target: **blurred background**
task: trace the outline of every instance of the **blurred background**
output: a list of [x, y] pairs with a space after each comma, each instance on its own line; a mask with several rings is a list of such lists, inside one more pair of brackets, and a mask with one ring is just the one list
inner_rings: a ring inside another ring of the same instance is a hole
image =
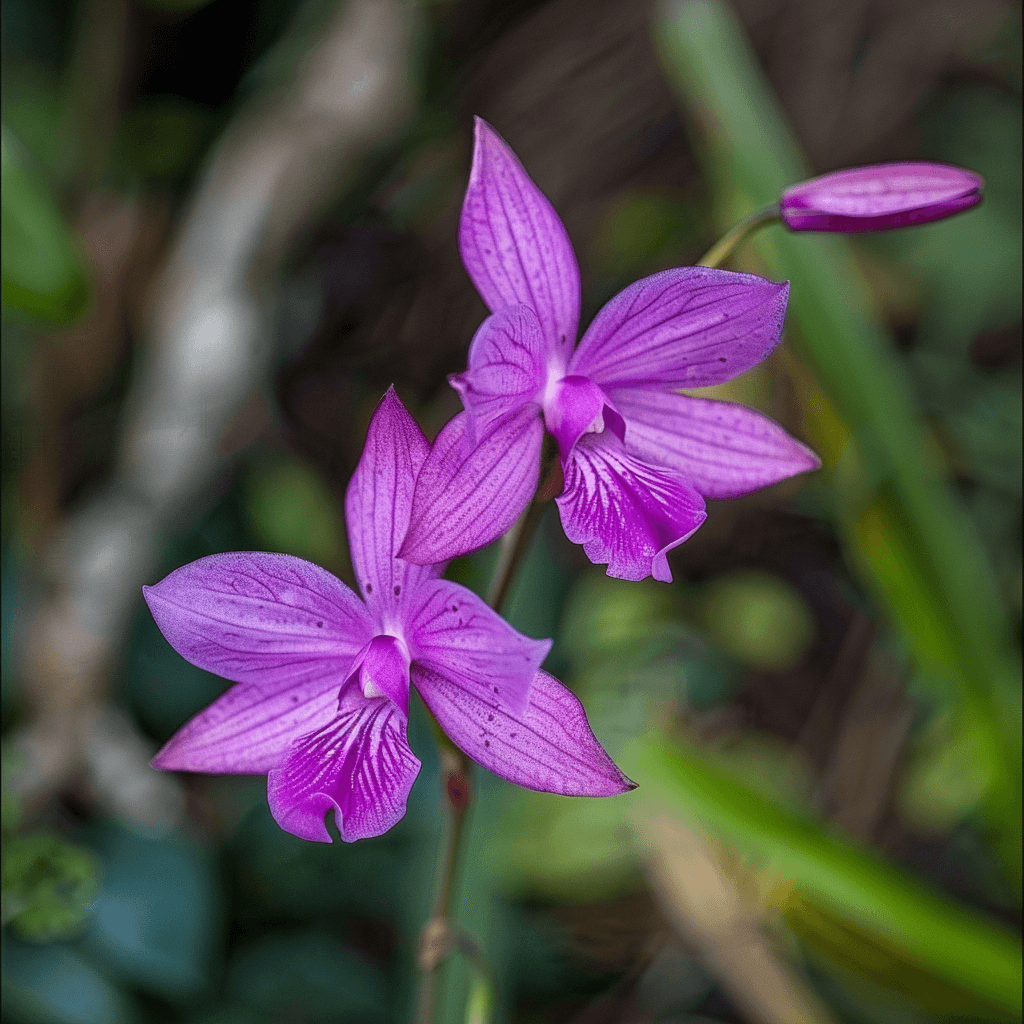
[[[588, 563], [548, 514], [506, 609], [515, 627], [556, 643], [547, 665], [582, 698], [597, 736], [642, 788], [624, 799], [588, 802], [525, 792], [479, 773], [459, 916], [484, 942], [497, 992], [482, 991], [463, 963], [451, 964], [444, 1020], [464, 1021], [467, 991], [503, 1022], [606, 1024], [993, 1021], [1020, 1019], [1021, 5], [1003, 0], [746, 0], [658, 5], [593, 0], [5, 0], [2, 10], [3, 222], [3, 1020], [12, 1024], [305, 1024], [409, 1020], [417, 935], [429, 908], [441, 818], [438, 765], [423, 707], [415, 705], [409, 739], [424, 764], [402, 824], [380, 839], [321, 847], [280, 832], [268, 814], [264, 779], [160, 775], [147, 766], [156, 748], [225, 685], [182, 661], [160, 637], [139, 589], [198, 556], [243, 548], [292, 552], [352, 580], [340, 503], [376, 402], [392, 382], [430, 436], [460, 407], [444, 376], [460, 369], [485, 310], [460, 265], [455, 234], [477, 113], [497, 127], [563, 217], [581, 264], [585, 324], [607, 298], [639, 276], [695, 261], [736, 220], [808, 174], [884, 160], [931, 159], [968, 166], [988, 181], [984, 205], [950, 221], [847, 242], [766, 230], [736, 254], [732, 267], [793, 281], [785, 342], [767, 362], [713, 393], [766, 411], [822, 455], [825, 469], [736, 501], [711, 503], [706, 525], [671, 557], [675, 584], [621, 584]], [[487, 550], [453, 565], [453, 578], [484, 591], [495, 555]]]

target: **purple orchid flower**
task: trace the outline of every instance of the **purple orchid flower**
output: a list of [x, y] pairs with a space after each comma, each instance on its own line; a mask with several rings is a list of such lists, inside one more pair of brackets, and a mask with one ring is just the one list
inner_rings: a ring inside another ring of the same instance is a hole
[[868, 232], [909, 226], [945, 218], [981, 203], [985, 181], [979, 175], [955, 166], [935, 163], [918, 162], [881, 164], [836, 171], [798, 184], [786, 190], [780, 198], [780, 213], [787, 226], [794, 231], [841, 232]]
[[552, 642], [521, 636], [470, 590], [440, 578], [445, 565], [413, 566], [394, 557], [406, 531], [416, 475], [428, 455], [429, 443], [391, 388], [378, 407], [345, 500], [351, 553], [363, 600], [326, 570], [293, 556], [245, 551], [206, 557], [179, 569], [143, 592], [159, 628], [176, 651], [193, 664], [237, 684], [175, 734], [152, 761], [160, 769], [267, 775], [271, 814], [283, 829], [308, 840], [331, 842], [324, 818], [332, 810], [344, 841], [380, 835], [400, 820], [421, 764], [406, 742], [411, 682], [452, 740], [469, 756], [503, 778], [529, 788], [566, 795], [610, 796], [633, 788], [595, 739], [580, 703], [567, 688], [539, 668]]
[[471, 342], [468, 372], [450, 378], [466, 408], [441, 431], [417, 481], [410, 526], [400, 557], [424, 564], [451, 558], [489, 543], [510, 527], [536, 492], [545, 427], [557, 440], [565, 486], [557, 500], [565, 535], [616, 578], [672, 580], [666, 554], [687, 539], [705, 519], [705, 498], [733, 498], [821, 465], [816, 456], [764, 415], [734, 404], [680, 395], [675, 389], [710, 386], [727, 381], [762, 361], [780, 341], [789, 288], [752, 275], [695, 267], [669, 270], [633, 283], [605, 305], [574, 349], [580, 308], [579, 272], [568, 235], [556, 212], [494, 129], [477, 117], [473, 163], [460, 223], [460, 251], [468, 274], [492, 313]]

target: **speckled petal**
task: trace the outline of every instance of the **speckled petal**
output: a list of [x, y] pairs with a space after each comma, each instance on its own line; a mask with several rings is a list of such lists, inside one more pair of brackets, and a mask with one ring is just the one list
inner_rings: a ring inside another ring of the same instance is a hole
[[473, 592], [455, 582], [438, 580], [420, 589], [406, 608], [405, 630], [414, 662], [442, 673], [478, 694], [481, 699], [497, 700], [514, 712], [520, 712], [525, 707], [531, 681], [551, 648], [551, 640], [535, 640], [520, 634]]
[[473, 446], [504, 418], [529, 403], [536, 402], [545, 382], [546, 368], [539, 323], [535, 314], [529, 307], [519, 305], [510, 307], [486, 319], [477, 332], [470, 347], [468, 371], [449, 377], [449, 381], [459, 394], [466, 411], [466, 441]]
[[682, 471], [701, 495], [712, 499], [734, 498], [785, 479], [820, 467], [820, 460], [806, 447], [766, 416], [742, 405], [644, 389], [616, 389], [614, 400], [628, 424], [629, 440], [634, 449]]
[[780, 342], [788, 297], [788, 283], [778, 284], [753, 275], [699, 267], [685, 267], [665, 271], [633, 283], [609, 301], [596, 316], [570, 361], [568, 372], [589, 377], [606, 390], [616, 387], [691, 388], [709, 386], [727, 381], [762, 361]]
[[155, 586], [143, 587], [144, 596], [158, 626], [172, 647], [193, 665], [235, 682], [250, 684], [269, 694], [320, 679], [327, 685], [348, 667], [354, 657], [373, 635], [373, 625], [364, 605], [348, 587], [322, 568], [293, 556], [256, 552], [233, 552], [208, 556], [175, 570]]
[[379, 618], [387, 618], [400, 603], [402, 591], [441, 575], [445, 567], [441, 564], [412, 565], [395, 557], [407, 533], [416, 477], [427, 457], [430, 446], [419, 427], [405, 408], [392, 386], [378, 405], [370, 424], [363, 453], [347, 489], [345, 506], [351, 556], [358, 582], [367, 603]]
[[581, 703], [565, 686], [544, 671], [537, 671], [530, 689], [530, 701], [521, 714], [510, 713], [499, 701], [482, 700], [476, 692], [438, 672], [414, 664], [413, 681], [433, 715], [455, 744], [474, 760], [498, 776], [526, 788], [569, 796], [613, 796], [636, 787], [622, 774], [594, 736]]
[[561, 220], [549, 201], [533, 182], [513, 152], [488, 123], [476, 117], [473, 162], [459, 226], [459, 245], [465, 269], [492, 313], [517, 303], [532, 307], [540, 322], [546, 350], [566, 356], [576, 340], [580, 303], [579, 272], [571, 244]]
[[465, 440], [466, 413], [460, 413], [441, 430], [417, 481], [409, 530], [399, 556], [420, 565], [451, 559], [487, 545], [508, 530], [532, 499], [537, 487], [544, 430], [539, 407], [526, 406], [501, 422], [474, 447]]
[[160, 769], [218, 774], [265, 774], [279, 764], [296, 739], [327, 724], [334, 716], [346, 669], [343, 662], [333, 668], [325, 662], [322, 674], [305, 682], [292, 682], [282, 689], [246, 684], [236, 684], [177, 731], [152, 760], [153, 766]]

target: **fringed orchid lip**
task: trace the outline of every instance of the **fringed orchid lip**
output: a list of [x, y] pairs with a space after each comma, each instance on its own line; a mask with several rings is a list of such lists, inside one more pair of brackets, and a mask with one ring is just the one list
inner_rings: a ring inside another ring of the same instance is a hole
[[494, 128], [478, 117], [472, 167], [458, 232], [464, 266], [491, 313], [472, 340], [467, 371], [450, 378], [466, 409], [440, 432], [419, 476], [402, 557], [423, 564], [459, 556], [486, 545], [507, 531], [536, 493], [545, 428], [557, 439], [565, 488], [557, 503], [565, 534], [614, 577], [672, 580], [665, 554], [691, 536], [705, 518], [705, 498], [734, 497], [820, 466], [816, 456], [767, 417], [740, 405], [680, 396], [677, 390], [722, 384], [763, 361], [781, 340], [789, 286], [751, 275], [699, 267], [677, 268], [637, 281], [609, 300], [576, 345], [580, 308], [579, 272], [569, 237], [556, 211]]

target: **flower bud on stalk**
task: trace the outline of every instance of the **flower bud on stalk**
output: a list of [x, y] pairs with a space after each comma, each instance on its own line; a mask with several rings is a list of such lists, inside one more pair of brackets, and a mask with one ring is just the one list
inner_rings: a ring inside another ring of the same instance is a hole
[[881, 164], [843, 170], [823, 175], [795, 185], [785, 191], [780, 198], [780, 216], [791, 231], [868, 232], [909, 226], [945, 218], [978, 204], [983, 198], [984, 181], [979, 175], [958, 167], [935, 163], [916, 162]]

